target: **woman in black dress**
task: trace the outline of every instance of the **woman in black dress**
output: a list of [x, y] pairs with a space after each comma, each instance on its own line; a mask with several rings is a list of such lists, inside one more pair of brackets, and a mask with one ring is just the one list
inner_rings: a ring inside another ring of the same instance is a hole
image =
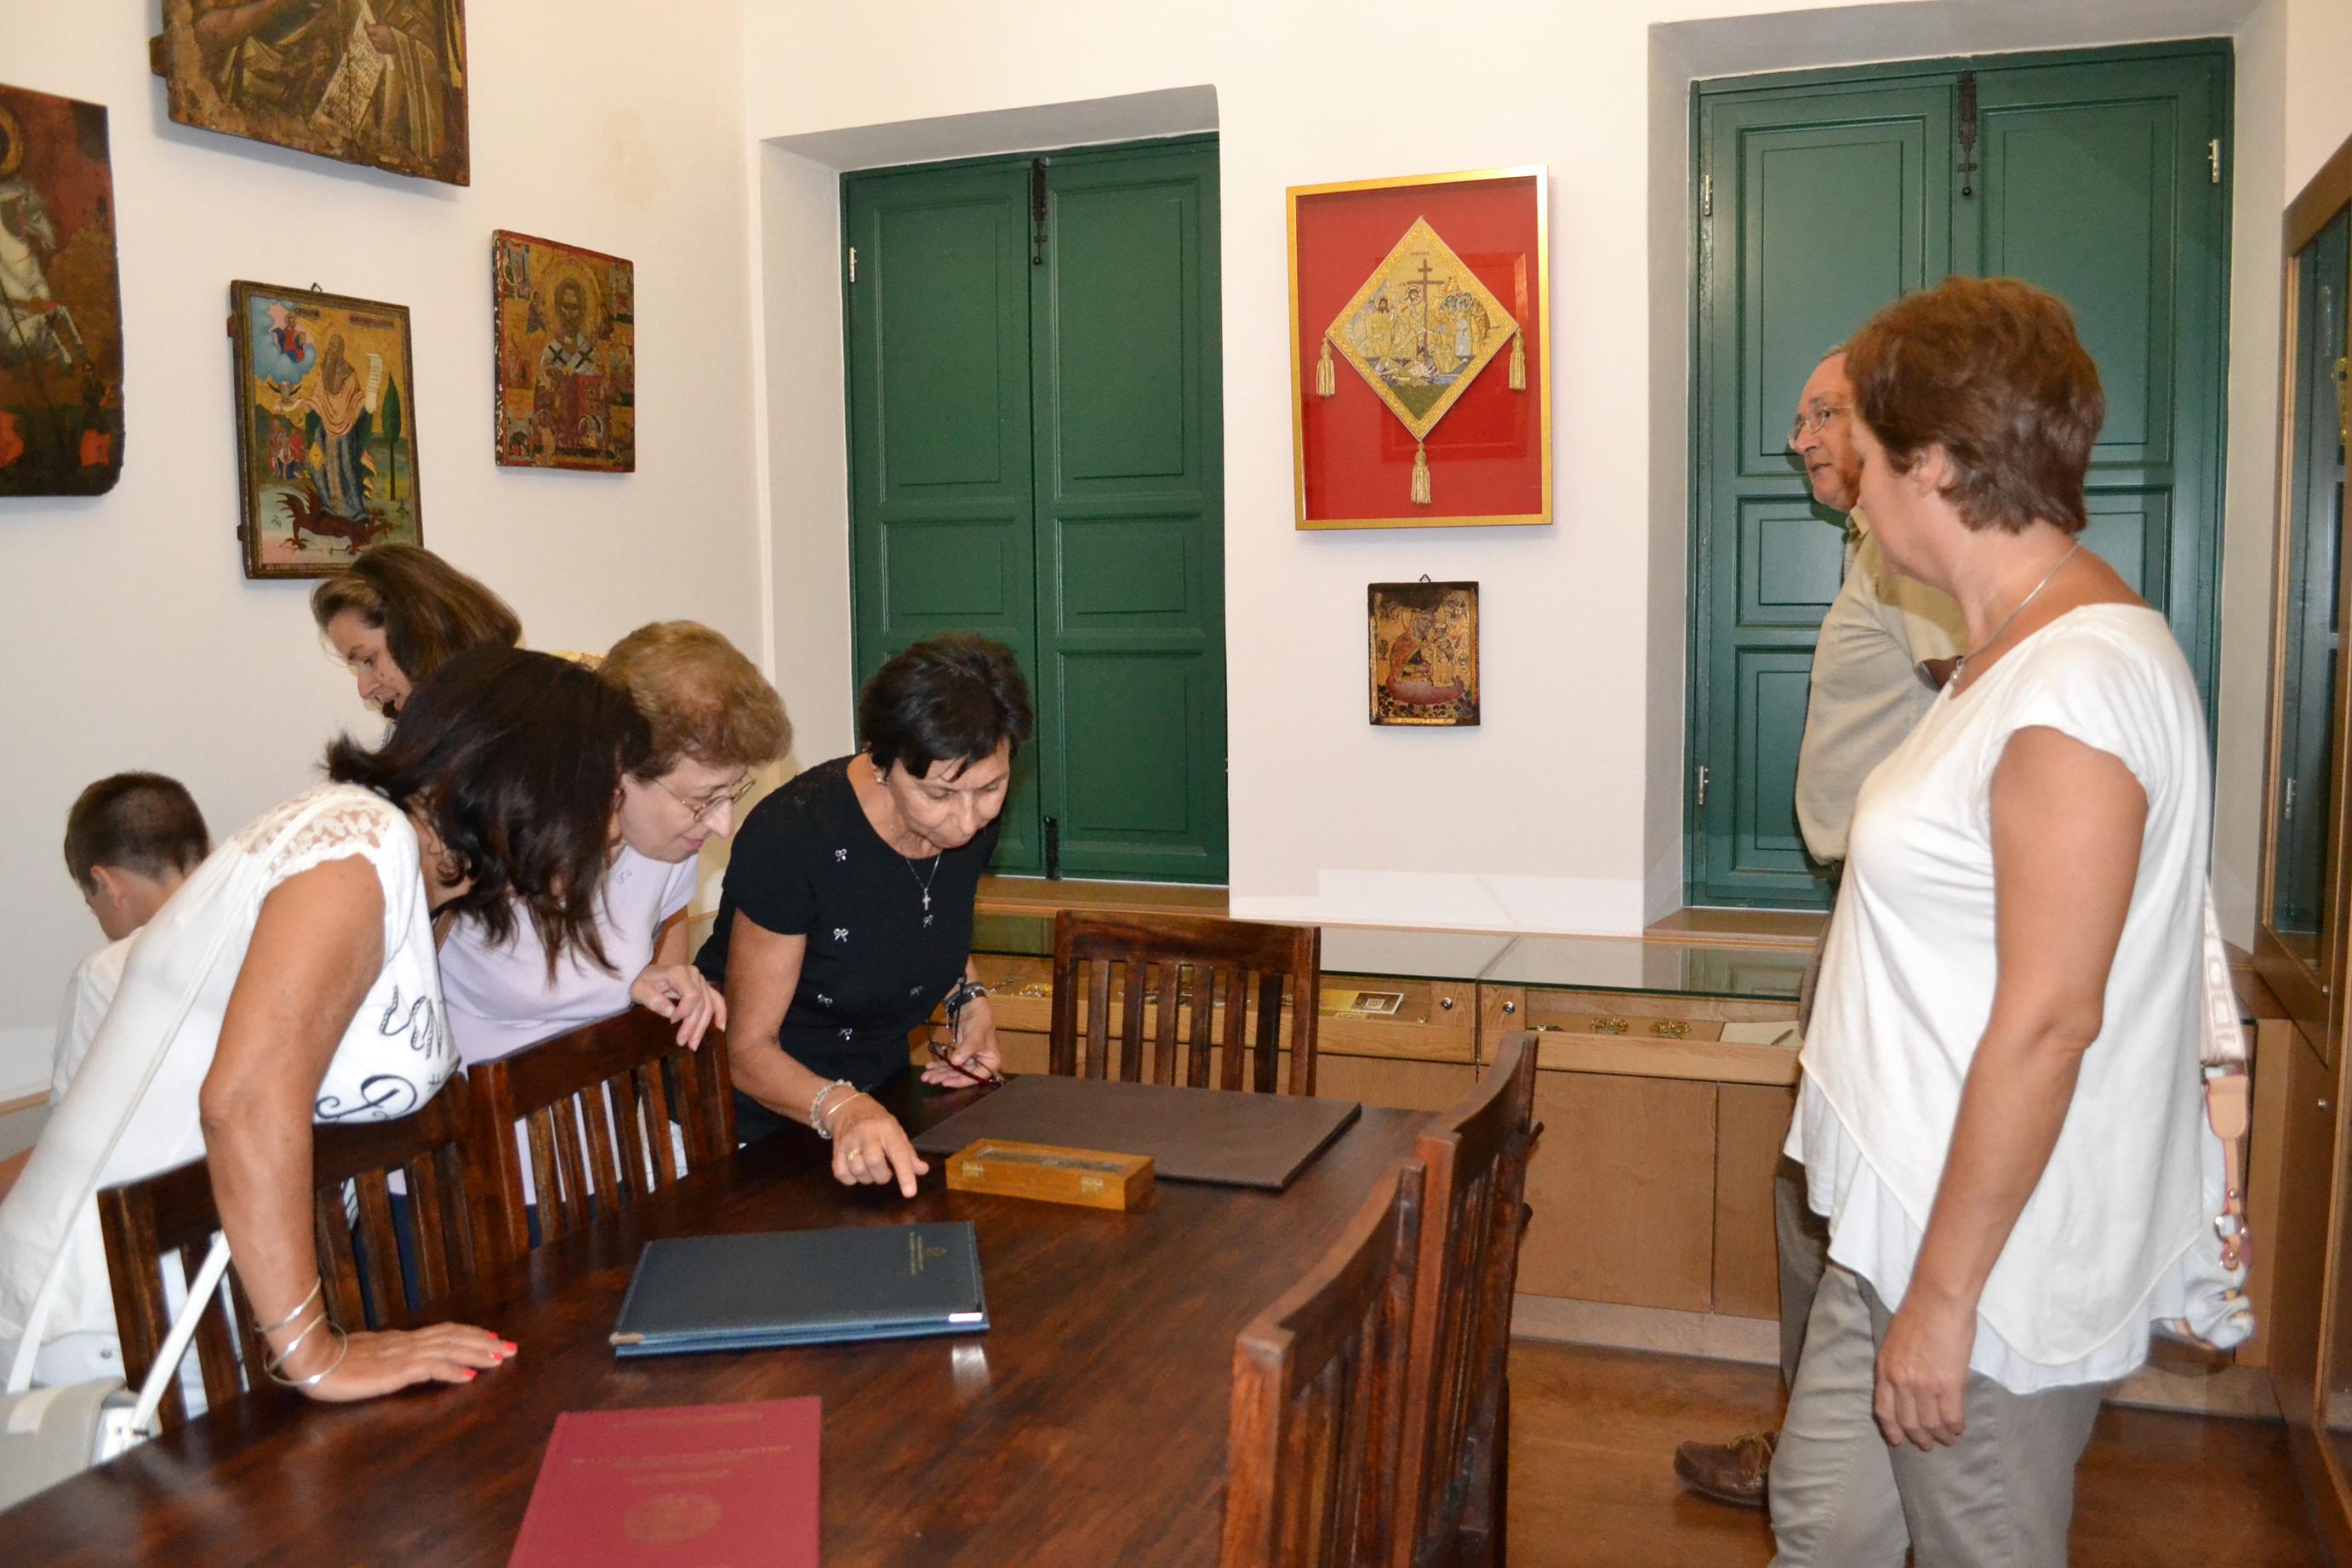
[[[1008, 650], [977, 636], [947, 633], [912, 645], [888, 661], [863, 688], [857, 712], [866, 749], [806, 770], [753, 809], [736, 835], [715, 931], [697, 958], [705, 975], [724, 990], [730, 1019], [728, 1040], [740, 1134], [747, 1143], [799, 1122], [834, 1141], [833, 1174], [845, 1184], [897, 1182], [908, 1197], [927, 1168], [897, 1120], [868, 1092], [908, 1064], [908, 1038], [950, 993], [977, 981], [970, 964], [975, 892], [996, 844], [1013, 758], [1034, 727], [1027, 687]], [[1002, 1061], [987, 1001], [965, 1002], [949, 1060], [925, 1068], [926, 1082], [959, 1086], [994, 1077]]]

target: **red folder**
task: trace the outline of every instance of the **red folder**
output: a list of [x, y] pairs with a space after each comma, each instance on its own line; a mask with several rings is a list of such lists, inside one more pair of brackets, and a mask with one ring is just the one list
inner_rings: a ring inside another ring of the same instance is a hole
[[816, 1568], [819, 1560], [818, 1464], [821, 1401], [811, 1397], [788, 1400], [562, 1414], [557, 1420], [509, 1568], [572, 1568], [587, 1562], [620, 1568], [700, 1568], [732, 1563]]

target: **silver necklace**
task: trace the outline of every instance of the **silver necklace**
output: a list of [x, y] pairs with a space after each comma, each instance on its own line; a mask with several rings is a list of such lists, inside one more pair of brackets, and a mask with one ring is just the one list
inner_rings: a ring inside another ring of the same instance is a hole
[[1960, 656], [1955, 663], [1948, 685], [1957, 686], [1962, 678], [1969, 662], [1998, 642], [2025, 607], [2032, 601], [2082, 547], [2079, 538], [2044, 576], [2012, 609], [1992, 633], [1974, 650]]
[[[926, 878], [916, 873], [911, 858], [900, 851], [903, 862], [920, 891], [922, 910], [928, 917], [931, 907], [931, 884], [935, 880], [943, 853], [936, 853], [930, 857], [931, 869], [929, 877]], [[871, 765], [877, 783], [885, 789], [887, 797], [887, 778], [878, 766]]]

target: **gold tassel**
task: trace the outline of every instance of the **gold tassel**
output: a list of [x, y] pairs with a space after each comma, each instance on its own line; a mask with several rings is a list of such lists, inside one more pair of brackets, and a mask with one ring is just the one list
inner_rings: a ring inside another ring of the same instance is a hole
[[1527, 371], [1522, 332], [1515, 331], [1508, 371], [1508, 386], [1512, 392], [1524, 392], [1527, 386]]
[[1431, 481], [1426, 457], [1425, 445], [1417, 444], [1411, 486], [1411, 497], [1413, 504], [1427, 505], [1432, 501]]
[[1316, 391], [1318, 395], [1328, 399], [1336, 394], [1336, 374], [1329, 339], [1327, 335], [1321, 341], [1320, 357], [1317, 371]]

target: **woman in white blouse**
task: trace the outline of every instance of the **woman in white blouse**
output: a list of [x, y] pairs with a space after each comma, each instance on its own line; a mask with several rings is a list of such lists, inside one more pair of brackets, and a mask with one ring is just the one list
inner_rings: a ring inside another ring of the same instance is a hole
[[1890, 566], [1952, 596], [1964, 612], [1969, 652], [1916, 729], [1864, 782], [1804, 1058], [1804, 1087], [1789, 1145], [1833, 1236], [1769, 1485], [1780, 1565], [1899, 1568], [1910, 1550], [1922, 1568], [2063, 1565], [2076, 1466], [2105, 1388], [2146, 1360], [2150, 1322], [2184, 1313], [2187, 1253], [2201, 1228], [2198, 1033], [2210, 791], [2203, 718], [2189, 672], [2165, 623], [2099, 557], [2083, 549], [2084, 471], [2105, 410], [2095, 370], [2058, 299], [2014, 280], [1953, 279], [1888, 307], [1853, 341], [1848, 361], [1864, 504]]
[[230, 1252], [269, 1350], [268, 1374], [320, 1401], [361, 1400], [426, 1380], [465, 1382], [515, 1354], [516, 1346], [480, 1328], [442, 1322], [412, 1332], [362, 1333], [327, 1321], [312, 1232], [312, 1124], [407, 1115], [457, 1072], [434, 962], [434, 915], [473, 913], [509, 929], [527, 922], [546, 951], [598, 953], [593, 915], [621, 776], [644, 758], [648, 728], [627, 698], [579, 666], [551, 655], [499, 648], [458, 655], [417, 686], [393, 737], [372, 752], [345, 738], [328, 749], [329, 783], [276, 808], [221, 845], [139, 936], [117, 996], [75, 1081], [50, 1117], [22, 1177], [0, 1205], [0, 1354], [47, 1385], [121, 1375], [112, 1304], [92, 1191], [205, 1156]]

